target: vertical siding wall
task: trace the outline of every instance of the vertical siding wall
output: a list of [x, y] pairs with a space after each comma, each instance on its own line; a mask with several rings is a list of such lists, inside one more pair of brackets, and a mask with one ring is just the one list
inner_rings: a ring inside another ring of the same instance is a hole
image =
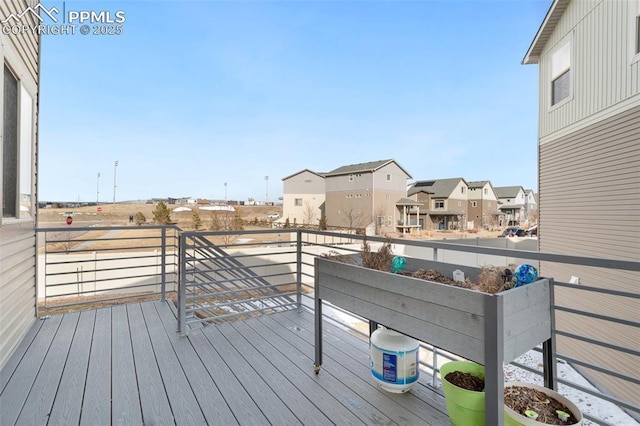
[[[35, 319], [36, 249], [35, 222], [33, 218], [21, 219], [13, 219], [1, 218], [0, 227], [0, 367]], [[39, 39], [37, 33], [1, 35], [0, 59], [13, 70], [22, 85], [33, 98], [37, 100], [38, 82]], [[0, 5], [0, 20], [3, 20], [12, 13], [22, 13], [28, 6], [26, 0], [1, 0]], [[35, 137], [37, 125], [36, 106], [34, 105], [34, 116], [32, 117], [34, 125], [33, 137]], [[34, 146], [31, 162], [35, 171], [35, 159], [37, 146]], [[31, 25], [35, 25], [35, 18], [28, 13], [23, 19], [30, 20]], [[2, 128], [2, 100], [0, 96], [0, 132]], [[35, 195], [35, 172], [32, 187]]]
[[[540, 251], [545, 252], [629, 260], [640, 260], [640, 106], [540, 146]], [[541, 274], [567, 282], [573, 276], [579, 277], [581, 284], [623, 291], [637, 291], [640, 273], [611, 271], [588, 267], [570, 267], [542, 263]], [[556, 320], [559, 329], [581, 334], [588, 333], [591, 338], [640, 350], [637, 331], [634, 327], [619, 325], [596, 319], [588, 319], [568, 313], [559, 313]], [[578, 297], [572, 290], [557, 288], [556, 298], [557, 304], [604, 315], [640, 320], [637, 301], [594, 293]], [[588, 344], [559, 337], [558, 342], [559, 351], [580, 358], [585, 353], [590, 353], [594, 362], [609, 369], [638, 377], [640, 362], [638, 357], [602, 348], [595, 350]], [[631, 396], [640, 401], [640, 386], [586, 370], [586, 374], [614, 394]]]
[[[582, 0], [571, 2], [559, 22], [542, 53], [540, 61], [540, 74], [539, 135], [541, 139], [553, 133], [623, 101], [640, 92], [640, 61], [633, 62], [633, 47], [634, 41], [632, 27], [635, 23], [632, 18], [632, 9], [634, 2], [623, 0]], [[567, 34], [572, 34], [571, 72], [574, 99], [551, 110], [551, 76], [550, 53]]]

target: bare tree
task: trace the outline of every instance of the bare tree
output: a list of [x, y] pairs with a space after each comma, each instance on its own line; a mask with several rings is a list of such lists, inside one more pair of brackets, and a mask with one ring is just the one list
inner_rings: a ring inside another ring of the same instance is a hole
[[315, 211], [315, 207], [311, 205], [311, 203], [307, 200], [304, 205], [303, 218], [303, 225], [310, 225], [314, 222], [316, 214]]
[[[386, 219], [387, 214], [387, 210], [384, 206], [380, 206], [376, 209], [375, 214], [374, 222], [375, 230], [375, 234], [378, 235], [380, 234], [380, 229], [384, 224], [384, 220]], [[382, 218], [382, 220], [379, 219]]]
[[[211, 224], [210, 229], [214, 231], [235, 231], [244, 229], [244, 222], [238, 212], [232, 214], [229, 212], [221, 212], [221, 215], [214, 211], [212, 215]], [[234, 240], [234, 235], [226, 234], [222, 236], [224, 244], [229, 244]]]
[[361, 210], [356, 210], [352, 208], [347, 209], [349, 210], [342, 210], [342, 221], [345, 223], [349, 230], [357, 230], [363, 228], [367, 224], [368, 218], [366, 214]]

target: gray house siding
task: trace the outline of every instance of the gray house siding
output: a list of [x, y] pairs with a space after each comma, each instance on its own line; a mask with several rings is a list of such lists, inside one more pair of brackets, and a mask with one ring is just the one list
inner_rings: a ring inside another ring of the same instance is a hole
[[[541, 251], [546, 252], [632, 260], [640, 259], [640, 105], [612, 117], [540, 146], [540, 219], [539, 242]], [[570, 332], [583, 333], [588, 332], [591, 338], [640, 350], [637, 330], [632, 327], [560, 312], [555, 320], [559, 328]], [[573, 276], [580, 278], [580, 284], [626, 291], [637, 291], [640, 274], [620, 271], [603, 271], [596, 268], [558, 266], [542, 262], [541, 273], [566, 282]], [[637, 300], [594, 294], [577, 298], [570, 289], [557, 288], [556, 297], [558, 304], [605, 315], [632, 318], [640, 322]], [[594, 349], [583, 343], [559, 336], [558, 348], [561, 353], [576, 354], [589, 350], [602, 367], [634, 376], [638, 375], [638, 357], [602, 348]], [[640, 386], [587, 370], [583, 373], [613, 394], [633, 395], [636, 400], [640, 400]]]
[[[635, 23], [631, 11], [636, 5], [636, 1], [622, 1], [582, 0], [570, 2], [543, 50], [539, 65], [539, 83], [540, 91], [539, 106], [540, 114], [539, 135], [543, 142], [546, 137], [560, 130], [570, 131], [569, 126], [585, 118], [594, 119], [595, 114], [626, 100], [640, 91], [640, 62], [633, 57], [634, 41], [632, 27]], [[556, 107], [551, 107], [551, 54], [567, 37], [571, 38], [571, 67], [572, 91], [571, 100]], [[610, 114], [614, 111], [606, 111]]]
[[304, 170], [283, 179], [283, 219], [289, 219], [290, 223], [317, 225], [321, 217], [324, 213], [325, 201], [325, 180], [323, 176], [308, 170]]
[[[0, 173], [0, 183], [10, 185], [9, 191], [16, 194], [16, 213], [3, 214], [0, 220], [0, 367], [5, 362], [28, 328], [35, 321], [36, 309], [36, 237], [35, 232], [37, 199], [36, 195], [37, 113], [39, 58], [39, 36], [29, 32], [21, 34], [0, 34], [0, 58], [3, 62], [0, 71], [4, 83], [6, 66], [17, 81], [17, 149], [15, 163], [16, 172], [14, 177], [4, 182], [4, 173]], [[0, 21], [5, 19], [11, 14], [20, 14], [28, 8], [27, 2], [22, 0], [0, 1]], [[0, 154], [9, 139], [4, 137], [4, 109], [5, 99], [4, 84], [0, 84], [0, 131], [3, 135]], [[21, 18], [31, 25], [36, 25], [35, 17], [28, 13]], [[4, 191], [0, 191], [0, 202], [4, 197]], [[5, 159], [3, 155], [0, 155], [4, 164]]]
[[[364, 228], [376, 221], [378, 216], [385, 216], [388, 220], [377, 230], [381, 232], [394, 231], [397, 218], [395, 216], [395, 203], [400, 199], [406, 196], [406, 183], [409, 176], [396, 162], [387, 160], [386, 164], [364, 163], [376, 165], [376, 170], [358, 170], [355, 166], [352, 173], [341, 173], [332, 175], [331, 171], [326, 178], [326, 196], [325, 211], [328, 225], [337, 227]], [[350, 166], [346, 166], [337, 170], [352, 168]]]

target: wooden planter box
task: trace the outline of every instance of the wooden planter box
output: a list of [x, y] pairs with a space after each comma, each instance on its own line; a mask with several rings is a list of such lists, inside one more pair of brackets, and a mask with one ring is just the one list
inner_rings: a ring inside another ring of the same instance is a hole
[[[496, 294], [489, 294], [426, 280], [369, 269], [324, 258], [315, 258], [316, 333], [316, 370], [322, 364], [321, 313], [323, 300], [381, 324], [485, 366], [487, 416], [487, 424], [502, 424], [503, 383], [503, 362], [508, 363], [542, 342], [552, 345], [551, 282], [547, 279], [540, 279], [533, 283]], [[416, 259], [407, 259], [407, 270], [434, 269], [450, 277], [453, 269], [459, 269], [474, 281], [480, 269]], [[489, 421], [490, 410], [497, 416]]]

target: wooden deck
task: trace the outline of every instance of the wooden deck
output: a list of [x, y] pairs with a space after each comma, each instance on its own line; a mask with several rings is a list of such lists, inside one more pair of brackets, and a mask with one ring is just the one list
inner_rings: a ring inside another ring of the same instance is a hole
[[428, 386], [426, 377], [407, 394], [390, 394], [378, 388], [369, 374], [368, 344], [325, 321], [324, 332], [324, 365], [318, 376], [313, 373], [314, 352], [313, 315], [307, 312], [286, 312], [192, 330], [186, 338], [177, 336], [175, 312], [169, 304], [162, 302], [148, 302], [54, 316], [36, 322], [0, 372], [0, 424], [54, 425], [165, 424], [191, 425], [272, 424], [276, 425], [381, 424], [449, 425], [443, 397]]

